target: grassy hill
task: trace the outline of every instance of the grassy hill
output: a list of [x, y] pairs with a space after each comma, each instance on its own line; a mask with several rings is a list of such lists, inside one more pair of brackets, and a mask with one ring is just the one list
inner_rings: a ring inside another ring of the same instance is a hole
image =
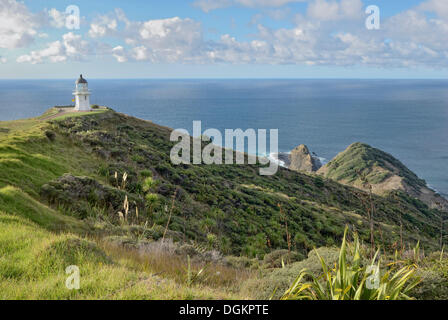
[[[250, 292], [241, 293], [239, 285], [251, 273], [245, 267], [261, 263], [263, 258], [279, 249], [291, 248], [299, 256], [305, 256], [313, 247], [338, 245], [347, 224], [365, 240], [370, 237], [366, 209], [367, 193], [322, 177], [295, 172], [282, 168], [273, 176], [259, 176], [258, 165], [172, 165], [169, 155], [173, 143], [169, 141], [171, 129], [109, 110], [102, 110], [88, 114], [59, 114], [53, 109], [46, 114], [38, 118], [0, 123], [0, 295], [4, 298], [230, 298], [252, 297]], [[418, 241], [429, 250], [438, 246], [438, 213], [420, 201], [400, 192], [395, 198], [374, 196], [376, 237], [385, 248], [393, 250], [399, 240], [399, 220], [403, 221], [403, 233], [406, 243], [414, 244]], [[65, 268], [72, 264], [82, 266], [84, 286], [75, 293], [64, 288]], [[160, 248], [160, 239], [173, 239], [168, 248]], [[185, 253], [179, 258], [174, 253]]]
[[372, 187], [373, 192], [382, 195], [386, 195], [392, 191], [398, 190], [406, 193], [412, 197], [417, 198], [432, 207], [443, 207], [448, 210], [448, 201], [428, 188], [425, 181], [421, 179], [396, 158], [385, 152], [362, 143], [354, 143], [319, 170], [319, 173], [336, 181], [362, 189], [367, 190]]

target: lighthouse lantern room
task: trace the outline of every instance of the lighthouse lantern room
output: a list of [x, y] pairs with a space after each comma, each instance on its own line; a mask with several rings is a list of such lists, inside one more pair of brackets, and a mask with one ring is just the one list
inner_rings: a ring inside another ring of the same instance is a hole
[[89, 111], [91, 110], [90, 103], [90, 92], [88, 88], [88, 84], [86, 80], [84, 79], [82, 75], [81, 74], [79, 78], [76, 82], [76, 87], [74, 92], [72, 93], [75, 97], [75, 111]]

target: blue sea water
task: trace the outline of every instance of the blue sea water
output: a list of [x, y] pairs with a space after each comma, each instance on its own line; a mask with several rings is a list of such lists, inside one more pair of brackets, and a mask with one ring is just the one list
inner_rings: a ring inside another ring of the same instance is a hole
[[[442, 80], [107, 80], [91, 79], [88, 86], [92, 91], [91, 103], [108, 106], [118, 111], [174, 128], [184, 128], [192, 132], [192, 120], [201, 120], [204, 128], [230, 129], [243, 128], [279, 129], [279, 151], [286, 152], [303, 142], [322, 158], [330, 159], [353, 142], [362, 141], [392, 154], [442, 194], [448, 195], [448, 81]], [[0, 80], [0, 120], [9, 120], [37, 116], [53, 105], [70, 105], [74, 81], [64, 80]]]

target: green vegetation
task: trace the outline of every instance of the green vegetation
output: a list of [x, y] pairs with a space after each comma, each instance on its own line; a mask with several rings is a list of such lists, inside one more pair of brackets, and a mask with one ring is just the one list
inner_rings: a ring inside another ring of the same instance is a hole
[[[327, 263], [332, 263], [328, 256], [337, 256], [337, 250], [331, 248], [342, 240], [346, 224], [356, 231], [362, 241], [370, 238], [369, 220], [363, 200], [368, 194], [325, 178], [298, 173], [282, 168], [273, 176], [259, 176], [259, 165], [173, 165], [168, 155], [174, 143], [169, 141], [171, 129], [102, 108], [94, 112], [61, 114], [53, 109], [38, 118], [0, 123], [0, 295], [4, 298], [113, 298], [234, 298], [269, 297], [277, 287], [275, 297], [286, 290], [304, 267], [319, 272], [320, 264], [313, 247], [324, 247], [317, 250]], [[375, 238], [385, 250], [393, 252], [401, 241], [412, 246], [419, 242], [428, 252], [438, 246], [438, 212], [403, 193], [393, 197], [373, 197], [375, 208]], [[65, 289], [65, 269], [70, 264], [79, 265], [82, 271], [82, 289], [76, 292]], [[427, 267], [417, 270], [435, 275], [443, 282], [445, 269], [435, 269], [429, 261]], [[404, 228], [400, 239], [400, 221]]]
[[329, 162], [324, 168], [325, 176], [334, 180], [357, 186], [361, 186], [360, 175], [364, 176], [371, 185], [383, 183], [394, 174], [401, 176], [406, 184], [417, 190], [421, 187], [426, 187], [425, 181], [419, 178], [411, 171], [399, 161], [389, 154], [385, 152], [362, 143], [354, 143]]
[[[309, 300], [320, 299], [324, 300], [331, 299], [347, 300], [362, 299], [387, 299], [448, 300], [448, 255], [442, 252], [423, 253], [418, 245], [413, 249], [391, 252], [380, 250], [376, 251], [376, 259], [370, 258], [371, 251], [370, 246], [360, 243], [355, 235], [352, 241], [348, 241], [339, 248], [331, 247], [324, 247], [312, 250], [306, 259], [274, 269], [262, 269], [259, 277], [247, 279], [242, 288], [243, 292], [250, 293], [257, 299], [302, 299]], [[375, 284], [374, 277], [370, 277], [379, 269], [379, 281]], [[374, 291], [367, 288], [366, 282], [370, 282]]]
[[[101, 165], [97, 178], [113, 185], [115, 171], [120, 177], [124, 172], [128, 173], [128, 191], [143, 199], [148, 192], [143, 190], [144, 181], [151, 170], [150, 178], [158, 183], [149, 193], [157, 196], [156, 204], [138, 208], [141, 216], [147, 217], [150, 225], [166, 226], [170, 215], [162, 209], [171, 206], [172, 197], [176, 193], [175, 204], [168, 227], [178, 239], [189, 239], [199, 242], [212, 242], [213, 248], [227, 254], [245, 255], [260, 258], [274, 249], [289, 248], [284, 226], [285, 219], [280, 212], [279, 203], [283, 209], [291, 236], [291, 249], [305, 254], [314, 247], [339, 242], [346, 224], [358, 225], [361, 238], [365, 239], [368, 235], [366, 212], [358, 191], [324, 179], [294, 172], [281, 168], [275, 176], [263, 177], [258, 174], [258, 166], [218, 165], [172, 165], [168, 155], [174, 143], [169, 141], [170, 129], [110, 111], [96, 115], [52, 121], [52, 129], [59, 137], [78, 142], [88, 154], [97, 156]], [[397, 240], [397, 213], [403, 210], [405, 240], [415, 243], [420, 240], [423, 245], [430, 246], [437, 229], [430, 220], [435, 213], [424, 206], [418, 207], [403, 195], [397, 202], [379, 197], [375, 199], [379, 208], [377, 228], [382, 228], [384, 241], [391, 245]], [[422, 229], [418, 238], [413, 231], [415, 227]], [[156, 197], [150, 195], [151, 203]]]
[[[419, 283], [419, 279], [414, 277], [416, 266], [405, 266], [397, 270], [393, 267], [399, 263], [388, 264], [388, 270], [382, 272], [381, 267], [381, 259], [377, 260], [380, 251], [378, 250], [374, 256], [368, 263], [363, 265], [363, 251], [356, 233], [353, 245], [348, 245], [346, 238], [347, 228], [339, 253], [338, 262], [335, 267], [329, 266], [321, 256], [316, 252], [321, 263], [322, 269], [322, 276], [316, 277], [306, 271], [306, 269], [302, 270], [297, 278], [283, 296], [282, 300], [390, 300], [411, 299], [407, 294]], [[311, 278], [311, 282], [304, 282], [306, 277]], [[348, 251], [350, 251], [351, 261], [348, 261]]]
[[253, 294], [254, 298], [259, 299], [268, 299], [272, 297], [274, 299], [280, 299], [286, 291], [296, 279], [302, 270], [306, 269], [308, 273], [309, 273], [316, 277], [320, 276], [322, 267], [317, 253], [325, 260], [328, 265], [334, 265], [338, 259], [339, 249], [332, 247], [322, 247], [317, 249], [311, 250], [306, 258], [300, 261], [289, 264], [285, 263], [285, 266], [272, 269], [265, 269], [261, 271], [261, 275], [255, 278], [250, 279], [245, 282], [243, 288], [243, 292], [248, 292]]
[[[84, 239], [70, 234], [56, 234], [46, 230], [24, 218], [0, 212], [0, 299], [183, 299], [238, 298], [222, 291], [203, 286], [181, 286], [173, 280], [159, 277], [151, 271], [140, 270], [134, 266], [136, 260], [122, 255], [119, 259], [112, 259], [93, 242]], [[81, 283], [80, 290], [68, 290], [65, 286], [66, 276], [65, 269], [72, 264], [80, 267], [81, 275]]]

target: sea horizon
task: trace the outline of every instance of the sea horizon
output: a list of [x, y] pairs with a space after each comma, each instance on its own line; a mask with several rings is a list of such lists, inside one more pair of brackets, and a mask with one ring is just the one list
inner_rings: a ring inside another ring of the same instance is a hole
[[[183, 78], [181, 77], [173, 78], [153, 77], [155, 78], [147, 77], [136, 77], [122, 78], [100, 77], [89, 77], [89, 80], [170, 80], [174, 81], [179, 80], [324, 80], [371, 80], [393, 80], [416, 81], [423, 80], [421, 81], [430, 80], [444, 80], [448, 81], [448, 77], [424, 77], [420, 78], [404, 77], [377, 77], [379, 78], [371, 77], [366, 78], [360, 77], [350, 77], [346, 78], [342, 77], [315, 77], [317, 78], [309, 77], [304, 78], [272, 77], [261, 78], [255, 77], [206, 77], [202, 78], [188, 77]], [[69, 80], [73, 81], [73, 77], [66, 77], [64, 78], [0, 78], [0, 81], [31, 80], [41, 81], [48, 80]]]

